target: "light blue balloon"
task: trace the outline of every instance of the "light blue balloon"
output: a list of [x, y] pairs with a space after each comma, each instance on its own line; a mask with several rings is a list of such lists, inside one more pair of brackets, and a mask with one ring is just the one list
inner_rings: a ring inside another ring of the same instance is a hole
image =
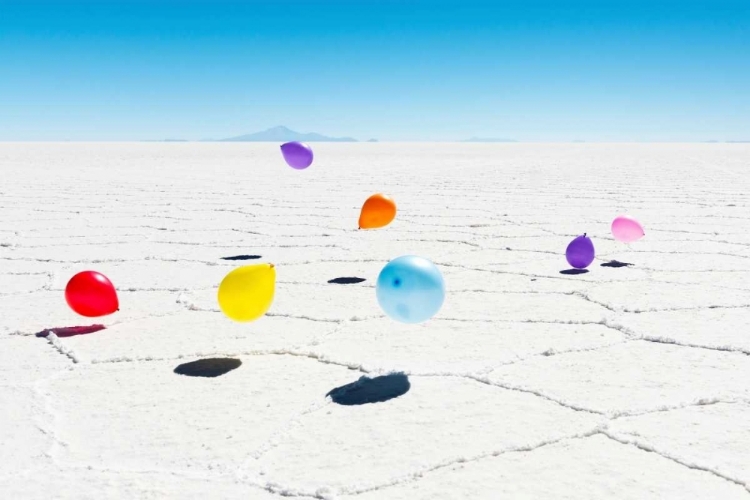
[[445, 298], [445, 287], [443, 277], [439, 270], [431, 261], [417, 256], [407, 255], [391, 260], [380, 272], [376, 286], [376, 293], [379, 304], [385, 313], [394, 320], [405, 323], [421, 323], [431, 318], [440, 310]]

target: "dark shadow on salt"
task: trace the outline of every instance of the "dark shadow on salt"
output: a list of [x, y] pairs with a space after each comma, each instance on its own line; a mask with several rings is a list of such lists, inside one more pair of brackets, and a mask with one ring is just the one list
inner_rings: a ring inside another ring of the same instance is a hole
[[99, 324], [92, 325], [67, 327], [53, 328], [46, 329], [40, 332], [36, 333], [36, 337], [45, 338], [51, 333], [54, 333], [57, 337], [62, 338], [93, 333], [106, 329], [105, 325]]
[[332, 389], [326, 396], [330, 396], [335, 403], [342, 405], [358, 405], [383, 402], [401, 396], [409, 391], [410, 387], [410, 383], [408, 377], [402, 373], [394, 373], [392, 374], [371, 378], [364, 376], [352, 383]]
[[208, 358], [178, 365], [174, 370], [176, 374], [194, 377], [217, 377], [225, 374], [239, 367], [242, 363], [239, 359], [229, 358]]
[[602, 267], [618, 268], [631, 266], [634, 265], [632, 263], [628, 263], [622, 262], [616, 260], [612, 260], [612, 261], [604, 263], [601, 264], [601, 268]]
[[589, 272], [587, 269], [568, 269], [560, 271], [560, 274], [567, 275], [578, 275], [585, 274]]
[[329, 280], [328, 283], [335, 284], [353, 284], [360, 283], [366, 281], [366, 278], [352, 277], [340, 277]]
[[235, 256], [231, 256], [225, 257], [220, 258], [223, 260], [233, 261], [254, 260], [259, 259], [262, 257], [259, 255], [239, 255]]

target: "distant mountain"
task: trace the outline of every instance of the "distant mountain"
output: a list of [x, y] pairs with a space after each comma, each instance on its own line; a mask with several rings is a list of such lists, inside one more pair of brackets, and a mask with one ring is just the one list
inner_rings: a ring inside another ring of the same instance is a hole
[[288, 142], [292, 141], [309, 142], [357, 142], [356, 139], [349, 137], [340, 137], [338, 138], [325, 136], [317, 133], [300, 133], [283, 126], [277, 126], [264, 131], [219, 140], [222, 142]]
[[365, 142], [374, 143], [378, 142], [378, 139], [373, 139], [375, 138], [371, 139], [370, 139]]
[[472, 142], [495, 143], [508, 143], [519, 142], [513, 139], [499, 138], [489, 138], [473, 137], [459, 142]]

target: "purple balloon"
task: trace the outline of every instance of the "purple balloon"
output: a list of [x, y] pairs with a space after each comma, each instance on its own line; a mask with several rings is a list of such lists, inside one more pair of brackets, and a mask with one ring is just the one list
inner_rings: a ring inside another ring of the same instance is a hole
[[281, 145], [282, 154], [288, 165], [295, 169], [301, 170], [311, 166], [313, 159], [313, 153], [311, 148], [306, 144], [298, 142], [289, 142]]
[[583, 269], [589, 266], [593, 261], [595, 257], [595, 250], [591, 239], [584, 234], [571, 241], [566, 250], [566, 258], [569, 264], [574, 268]]

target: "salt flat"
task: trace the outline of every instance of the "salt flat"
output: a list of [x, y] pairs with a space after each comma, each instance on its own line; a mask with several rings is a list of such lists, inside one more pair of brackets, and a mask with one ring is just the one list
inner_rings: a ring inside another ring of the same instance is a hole
[[[4, 143], [0, 147], [0, 498], [185, 498], [490, 499], [543, 499], [750, 498], [750, 144], [313, 144], [317, 161], [303, 172], [285, 166], [276, 144], [208, 143]], [[418, 254], [435, 262], [446, 277], [447, 300], [435, 319], [420, 325], [400, 325], [382, 315], [373, 287], [382, 266], [402, 254]], [[277, 267], [276, 297], [268, 315], [250, 324], [234, 323], [219, 313], [215, 290], [226, 273], [241, 264], [272, 261]], [[63, 289], [72, 274], [89, 268], [106, 274], [119, 290], [121, 311], [98, 321], [77, 316], [65, 304]], [[357, 231], [360, 204], [376, 191], [391, 194], [400, 208], [396, 221], [383, 230]], [[598, 255], [587, 274], [564, 274], [566, 243], [584, 231], [592, 236]], [[241, 360], [239, 367], [213, 379], [175, 374], [177, 366], [208, 357]], [[618, 213], [629, 213], [645, 224], [646, 238], [628, 247], [613, 240], [608, 225]], [[328, 393], [365, 376], [376, 380], [359, 386], [385, 398], [404, 378], [408, 377], [408, 392], [379, 403], [357, 404], [357, 391]], [[67, 337], [62, 328], [99, 323], [106, 329]], [[356, 278], [358, 283], [328, 283], [336, 278]], [[224, 260], [239, 255], [260, 256], [254, 260]]]

